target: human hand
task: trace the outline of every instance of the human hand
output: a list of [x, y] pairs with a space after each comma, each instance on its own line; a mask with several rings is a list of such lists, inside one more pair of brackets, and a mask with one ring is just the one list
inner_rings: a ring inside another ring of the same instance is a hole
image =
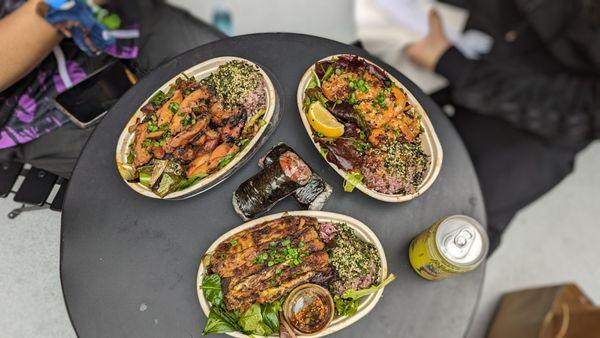
[[417, 65], [429, 70], [433, 71], [439, 60], [444, 53], [451, 45], [443, 29], [443, 25], [440, 17], [438, 13], [434, 8], [429, 13], [429, 30], [426, 36], [420, 40], [409, 44], [405, 49], [405, 53], [411, 61]]

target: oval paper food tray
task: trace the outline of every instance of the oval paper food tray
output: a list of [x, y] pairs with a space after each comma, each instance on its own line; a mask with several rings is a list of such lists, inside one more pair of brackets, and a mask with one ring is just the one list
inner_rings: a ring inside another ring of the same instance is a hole
[[[414, 105], [421, 117], [421, 124], [424, 130], [421, 137], [422, 141], [423, 151], [429, 156], [430, 164], [423, 180], [415, 193], [406, 195], [400, 194], [384, 194], [368, 188], [362, 183], [357, 184], [356, 188], [371, 197], [386, 202], [403, 202], [411, 200], [424, 193], [433, 183], [437, 177], [441, 169], [443, 157], [443, 151], [435, 131], [426, 113], [421, 105], [407, 88], [403, 84], [390, 74], [384, 71], [389, 78], [406, 93], [408, 100]], [[313, 64], [304, 74], [300, 81], [297, 92], [297, 103], [299, 112], [304, 126], [312, 142], [319, 152], [321, 152], [321, 146], [313, 140], [313, 132], [303, 109], [304, 93], [311, 79], [313, 69], [315, 65]], [[326, 162], [344, 179], [347, 173], [328, 161]], [[319, 61], [324, 61], [343, 54], [329, 56]], [[379, 66], [361, 57], [365, 61], [374, 65], [381, 69]]]
[[[382, 281], [388, 275], [387, 263], [385, 253], [379, 240], [370, 228], [363, 223], [351, 217], [337, 213], [318, 211], [289, 211], [281, 213], [265, 216], [245, 223], [227, 232], [220, 237], [208, 248], [207, 253], [209, 256], [215, 250], [218, 244], [237, 233], [259, 224], [286, 216], [305, 216], [316, 217], [319, 222], [325, 222], [344, 223], [354, 230], [358, 237], [375, 246], [381, 259], [381, 271]], [[380, 289], [379, 291], [366, 297], [361, 299], [361, 303], [356, 313], [350, 317], [343, 316], [334, 318], [330, 325], [320, 332], [313, 335], [296, 335], [299, 337], [322, 337], [340, 330], [359, 320], [369, 313], [375, 306], [381, 297], [384, 289]], [[205, 259], [202, 259], [200, 263], [197, 278], [197, 292], [200, 304], [205, 315], [208, 317], [210, 310], [210, 306], [206, 300], [200, 287], [207, 268]], [[239, 332], [231, 332], [227, 335], [240, 338], [244, 338], [249, 336]]]

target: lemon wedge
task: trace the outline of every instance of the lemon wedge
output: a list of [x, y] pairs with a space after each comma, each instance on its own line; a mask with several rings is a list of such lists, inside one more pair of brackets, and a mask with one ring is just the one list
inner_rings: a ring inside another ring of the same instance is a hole
[[327, 137], [339, 137], [343, 135], [344, 131], [344, 125], [337, 120], [327, 109], [321, 102], [317, 101], [312, 103], [309, 107], [308, 112], [308, 119], [309, 123], [314, 130], [322, 134]]

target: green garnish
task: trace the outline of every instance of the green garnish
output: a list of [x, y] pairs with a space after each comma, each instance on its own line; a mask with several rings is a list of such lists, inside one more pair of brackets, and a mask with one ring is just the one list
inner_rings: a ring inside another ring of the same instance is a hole
[[376, 292], [384, 287], [395, 279], [395, 275], [390, 273], [386, 279], [379, 284], [372, 286], [368, 288], [359, 290], [353, 289], [348, 289], [343, 293], [342, 298], [356, 300]]
[[332, 74], [334, 70], [332, 65], [329, 65], [323, 76], [321, 80], [323, 82], [327, 80]]
[[341, 316], [345, 316], [349, 317], [354, 315], [357, 311], [360, 304], [359, 300], [344, 299], [336, 295], [334, 297], [335, 311], [336, 315]]
[[180, 106], [180, 104], [176, 102], [171, 102], [168, 107], [168, 108], [171, 112], [175, 113], [179, 110]]
[[351, 172], [353, 173], [349, 173], [346, 175], [343, 187], [345, 192], [352, 192], [356, 186], [357, 185], [362, 181], [364, 177], [361, 173], [357, 172]]

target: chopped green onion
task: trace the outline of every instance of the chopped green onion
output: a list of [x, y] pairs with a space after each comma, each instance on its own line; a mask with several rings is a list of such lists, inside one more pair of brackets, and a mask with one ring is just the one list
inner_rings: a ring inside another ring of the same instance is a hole
[[326, 71], [321, 80], [323, 82], [327, 80], [332, 74], [334, 70], [332, 65], [329, 65]]
[[175, 113], [179, 110], [180, 106], [180, 104], [176, 102], [171, 102], [168, 107], [168, 108], [171, 112]]

